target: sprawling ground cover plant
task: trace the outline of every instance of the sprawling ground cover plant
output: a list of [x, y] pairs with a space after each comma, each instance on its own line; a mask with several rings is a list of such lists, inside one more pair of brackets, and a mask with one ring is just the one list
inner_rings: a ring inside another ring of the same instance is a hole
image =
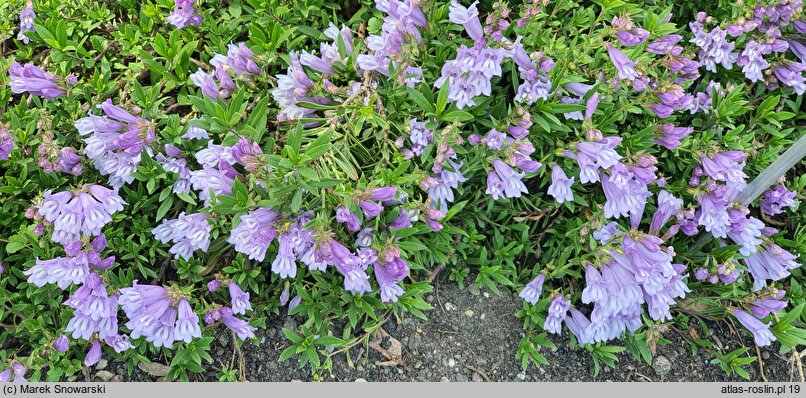
[[[305, 320], [298, 330], [283, 330], [292, 344], [278, 359], [296, 357], [316, 375], [333, 367], [331, 358], [364, 341], [388, 319], [426, 315], [429, 270], [446, 269], [447, 278], [464, 286], [467, 278], [498, 293], [501, 287], [520, 291], [525, 337], [513, 351], [525, 364], [545, 362], [539, 348], [552, 344], [548, 334], [571, 333], [574, 345], [590, 350], [596, 364], [614, 365], [615, 352], [626, 350], [648, 361], [671, 328], [698, 334], [709, 320], [737, 320], [762, 346], [778, 340], [781, 352], [796, 352], [806, 337], [800, 257], [806, 250], [799, 199], [806, 184], [801, 163], [775, 181], [753, 182], [769, 188], [757, 199], [743, 196], [749, 182], [802, 136], [806, 31], [802, 3], [795, 1], [724, 3], [704, 12], [694, 4], [640, 6], [621, 1], [483, 2], [384, 0], [335, 4], [311, 0], [286, 4], [277, 0], [234, 1], [214, 6], [203, 0], [101, 3], [75, 0], [68, 2], [10, 2], [3, 5], [3, 65], [0, 128], [0, 293], [0, 364], [2, 379], [61, 380], [106, 357], [134, 364], [162, 355], [171, 359], [171, 377], [184, 379], [212, 364], [208, 350], [215, 334], [226, 332], [250, 345], [269, 315], [286, 311]], [[753, 354], [748, 347], [726, 354], [702, 338], [691, 338], [692, 349], [706, 349], [727, 372], [742, 375]]]

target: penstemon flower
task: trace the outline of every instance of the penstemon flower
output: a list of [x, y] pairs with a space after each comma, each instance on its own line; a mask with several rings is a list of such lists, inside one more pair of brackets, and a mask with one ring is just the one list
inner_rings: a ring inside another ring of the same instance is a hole
[[574, 177], [568, 178], [564, 171], [557, 165], [552, 165], [552, 182], [548, 189], [548, 194], [555, 198], [558, 203], [562, 203], [566, 201], [573, 202], [573, 192], [571, 188], [574, 181]]
[[561, 293], [553, 299], [549, 307], [547, 316], [544, 322], [543, 328], [550, 333], [559, 334], [562, 328], [562, 324], [566, 319], [568, 310], [571, 308], [571, 304]]
[[694, 36], [690, 41], [699, 47], [698, 56], [701, 64], [705, 66], [706, 70], [716, 73], [716, 65], [720, 64], [727, 69], [731, 69], [733, 65], [738, 59], [738, 54], [734, 52], [735, 44], [727, 41], [726, 38], [727, 32], [715, 26], [710, 32], [706, 32], [703, 24], [706, 18], [705, 13], [700, 12], [697, 16], [697, 20], [689, 24], [691, 30]]
[[8, 69], [10, 80], [10, 85], [12, 93], [19, 94], [27, 92], [33, 95], [40, 96], [46, 99], [50, 99], [58, 97], [65, 94], [69, 85], [74, 85], [77, 79], [72, 75], [65, 78], [58, 77], [50, 73], [46, 72], [42, 69], [31, 64], [20, 65], [17, 61], [13, 61]]
[[[256, 75], [260, 73], [260, 69], [256, 63], [254, 54], [244, 43], [235, 44], [229, 43], [227, 55], [215, 54], [209, 63], [215, 68], [214, 73], [207, 73], [201, 68], [189, 76], [192, 83], [201, 89], [202, 94], [214, 101], [219, 98], [227, 98], [237, 87], [234, 80], [239, 80], [252, 84], [252, 75]], [[195, 0], [189, 0], [191, 4]]]
[[147, 285], [139, 285], [135, 279], [132, 287], [120, 289], [121, 295], [119, 301], [121, 307], [129, 320], [126, 325], [131, 331], [131, 338], [138, 338], [142, 336], [156, 347], [163, 347], [170, 348], [175, 341], [191, 342], [193, 338], [201, 337], [201, 333], [198, 316], [194, 313], [186, 298], [181, 292], [159, 286]]
[[3, 127], [4, 128], [0, 128], [0, 160], [6, 160], [9, 158], [10, 154], [14, 148], [14, 144], [9, 133], [8, 129]]
[[733, 308], [729, 310], [743, 326], [753, 334], [756, 345], [761, 346], [767, 346], [771, 344], [771, 342], [776, 340], [776, 338], [769, 329], [770, 323], [765, 324], [746, 312], [737, 308]]
[[168, 16], [167, 21], [178, 29], [182, 29], [190, 25], [197, 26], [201, 24], [203, 17], [197, 13], [196, 6], [196, 0], [175, 0], [175, 8]]
[[205, 213], [196, 213], [187, 215], [183, 212], [175, 219], [167, 219], [163, 220], [162, 224], [152, 230], [153, 236], [164, 244], [174, 242], [168, 252], [173, 253], [175, 258], [182, 258], [188, 262], [195, 251], [200, 250], [206, 252], [209, 247], [210, 241], [210, 233], [212, 229], [209, 215]]
[[133, 174], [140, 162], [140, 155], [156, 138], [155, 128], [153, 123], [139, 116], [135, 116], [127, 111], [113, 104], [111, 100], [107, 100], [96, 106], [106, 114], [102, 117], [91, 114], [74, 122], [74, 126], [84, 138], [85, 145], [84, 154], [93, 161], [96, 168], [103, 175], [108, 176], [110, 186], [118, 188], [134, 180]]
[[794, 209], [798, 206], [798, 202], [795, 200], [797, 193], [794, 191], [790, 191], [783, 185], [778, 184], [774, 186], [763, 193], [760, 207], [763, 212], [769, 215], [776, 215], [782, 213], [784, 207], [788, 207]]
[[628, 14], [620, 17], [618, 16], [614, 17], [611, 24], [616, 31], [615, 34], [623, 46], [635, 46], [644, 42], [649, 36], [649, 32], [642, 28], [635, 26]]
[[545, 279], [545, 274], [541, 272], [520, 291], [519, 296], [534, 306], [539, 301]]
[[244, 215], [240, 216], [240, 222], [236, 227], [232, 229], [231, 234], [227, 241], [233, 245], [236, 251], [247, 255], [250, 260], [263, 261], [266, 252], [270, 244], [279, 234], [274, 225], [279, 220], [279, 215], [271, 209], [265, 208], [259, 208]]
[[61, 335], [52, 343], [52, 347], [57, 351], [63, 353], [68, 351], [69, 347], [69, 340], [67, 336], [65, 335]]
[[676, 127], [671, 122], [657, 126], [661, 136], [651, 141], [669, 150], [674, 150], [682, 144], [680, 140], [693, 132], [693, 127]]
[[69, 244], [79, 240], [80, 235], [91, 236], [100, 235], [102, 228], [112, 220], [111, 215], [123, 209], [125, 203], [115, 190], [111, 190], [100, 185], [86, 184], [74, 192], [64, 191], [52, 194], [50, 190], [45, 192], [39, 204], [35, 206], [42, 217], [53, 225], [53, 232], [51, 239], [56, 243]]
[[20, 29], [16, 39], [22, 41], [25, 45], [29, 44], [30, 40], [25, 34], [25, 32], [34, 32], [35, 30], [34, 23], [36, 15], [33, 9], [33, 2], [30, 0], [28, 0], [23, 8], [20, 12], [19, 16], [20, 22]]

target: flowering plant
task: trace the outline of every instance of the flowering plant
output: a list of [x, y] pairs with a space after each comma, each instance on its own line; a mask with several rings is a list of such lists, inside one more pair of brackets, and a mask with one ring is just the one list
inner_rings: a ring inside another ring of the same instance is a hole
[[[270, 316], [298, 316], [305, 320], [299, 328], [283, 330], [291, 343], [279, 360], [295, 356], [316, 375], [333, 367], [332, 356], [363, 341], [389, 319], [426, 315], [430, 281], [443, 266], [448, 279], [463, 286], [472, 273], [477, 286], [520, 291], [525, 334], [515, 353], [525, 364], [545, 362], [539, 351], [551, 334], [567, 333], [592, 353], [596, 367], [613, 364], [622, 341], [633, 355], [649, 360], [669, 327], [701, 328], [692, 319], [736, 319], [761, 346], [777, 341], [789, 351], [806, 342], [800, 257], [806, 249], [798, 202], [806, 183], [801, 166], [770, 179], [763, 173], [801, 134], [806, 24], [799, 0], [719, 5], [707, 14], [684, 7], [672, 14], [671, 3], [646, 7], [615, 0], [587, 6], [572, 0], [521, 4], [406, 0], [365, 1], [347, 11], [318, 0], [232, 2], [219, 9], [202, 0], [147, 4], [124, 2], [73, 8], [64, 20], [44, 2], [20, 2], [19, 37], [4, 64], [0, 102], [0, 250], [1, 342], [15, 340], [14, 349], [0, 354], [6, 378], [61, 380], [107, 357], [137, 363], [163, 354], [172, 357], [170, 377], [185, 379], [209, 366], [212, 337], [226, 330], [241, 344], [253, 343]], [[137, 18], [115, 27], [110, 20], [139, 7]], [[744, 376], [741, 360], [722, 368]], [[760, 199], [747, 196], [761, 186]]]

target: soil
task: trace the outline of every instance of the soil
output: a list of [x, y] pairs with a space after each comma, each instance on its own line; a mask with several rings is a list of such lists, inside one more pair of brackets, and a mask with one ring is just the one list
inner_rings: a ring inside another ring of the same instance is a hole
[[[401, 343], [401, 365], [382, 364], [387, 360], [378, 350], [359, 344], [350, 350], [350, 361], [342, 354], [334, 356], [333, 373], [322, 372], [322, 381], [514, 381], [548, 382], [571, 381], [701, 381], [710, 382], [745, 381], [737, 375], [727, 376], [717, 364], [711, 364], [711, 359], [702, 349], [695, 355], [686, 339], [678, 332], [670, 330], [662, 335], [671, 343], [658, 346], [653, 366], [635, 358], [627, 352], [621, 353], [614, 369], [604, 366], [595, 378], [593, 359], [585, 349], [572, 349], [565, 330], [562, 336], [550, 335], [557, 349], [542, 349], [541, 353], [550, 364], [538, 367], [531, 365], [524, 371], [515, 355], [518, 344], [523, 334], [522, 321], [513, 315], [523, 306], [516, 294], [503, 293], [499, 295], [471, 288], [461, 289], [454, 283], [436, 282], [434, 291], [427, 298], [436, 309], [427, 313], [428, 321], [408, 317], [398, 324], [392, 317], [383, 327], [388, 334], [380, 346], [388, 350], [393, 339]], [[280, 333], [283, 327], [296, 328], [299, 320], [283, 315], [267, 319], [267, 328], [256, 332], [260, 345], [247, 343], [242, 346], [245, 379], [249, 381], [313, 381], [309, 367], [300, 368], [296, 357], [278, 364], [279, 355], [290, 342]], [[791, 355], [779, 356], [777, 343], [769, 347], [760, 349], [766, 380], [783, 382], [798, 380], [797, 370], [789, 360]], [[751, 347], [749, 355], [757, 356], [752, 338], [744, 333], [737, 334], [734, 327], [723, 322], [708, 324], [711, 331], [709, 338], [726, 353], [740, 347]], [[214, 362], [206, 373], [194, 376], [196, 381], [218, 381], [218, 369], [235, 364], [230, 334], [222, 332], [213, 345]], [[111, 363], [106, 370], [116, 374], [113, 380], [142, 381], [162, 380], [137, 369], [127, 375], [125, 364]], [[763, 381], [758, 362], [745, 367], [752, 381]]]

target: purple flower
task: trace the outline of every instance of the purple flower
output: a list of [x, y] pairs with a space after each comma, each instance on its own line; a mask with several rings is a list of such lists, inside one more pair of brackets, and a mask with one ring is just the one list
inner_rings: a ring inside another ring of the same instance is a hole
[[337, 208], [336, 213], [336, 221], [341, 223], [345, 223], [348, 230], [352, 232], [358, 232], [361, 228], [361, 223], [357, 216], [344, 206], [342, 205]]
[[415, 119], [409, 119], [409, 139], [411, 143], [411, 150], [414, 155], [420, 156], [427, 145], [433, 143], [433, 130], [425, 128], [425, 122], [420, 122]]
[[186, 132], [179, 138], [184, 139], [208, 139], [209, 137], [208, 132], [202, 128], [192, 123], [202, 119], [190, 119], [188, 125]]
[[[445, 84], [449, 84], [448, 100], [456, 104], [459, 109], [476, 104], [473, 98], [481, 95], [490, 96], [492, 87], [491, 80], [493, 76], [501, 76], [502, 72], [501, 64], [504, 60], [505, 54], [504, 50], [500, 48], [492, 48], [485, 46], [483, 42], [477, 42], [474, 46], [469, 48], [463, 45], [458, 50], [456, 59], [446, 61], [442, 68], [440, 78], [435, 81], [435, 87], [440, 88]], [[545, 97], [549, 96], [545, 92]]]
[[671, 34], [662, 37], [649, 43], [646, 50], [654, 54], [663, 55], [669, 54], [674, 56], [678, 56], [682, 53], [683, 49], [681, 46], [676, 45], [682, 38], [682, 36], [677, 34]]
[[806, 64], [795, 62], [789, 62], [785, 61], [782, 65], [775, 68], [774, 73], [780, 82], [789, 87], [792, 87], [798, 95], [802, 95], [806, 90], [806, 80], [802, 73], [806, 68]]
[[635, 228], [637, 225], [635, 218], [640, 218], [643, 212], [647, 199], [652, 193], [648, 191], [646, 183], [635, 178], [635, 175], [620, 163], [611, 169], [611, 174], [608, 176], [603, 173], [601, 177], [603, 190], [607, 200], [604, 207], [605, 216], [609, 218], [630, 216], [632, 223]]
[[236, 333], [237, 336], [242, 340], [250, 339], [255, 337], [254, 332], [256, 328], [252, 326], [247, 322], [234, 316], [232, 310], [226, 306], [219, 309], [220, 313], [220, 319], [226, 327]]
[[183, 212], [175, 219], [167, 219], [163, 220], [162, 224], [152, 230], [155, 237], [164, 244], [171, 242], [174, 243], [169, 250], [177, 259], [181, 257], [188, 262], [196, 250], [208, 251], [210, 241], [210, 233], [213, 227], [208, 220], [209, 215], [205, 213], [196, 213], [187, 215]]
[[85, 147], [84, 154], [94, 162], [96, 168], [103, 175], [109, 176], [109, 183], [115, 189], [134, 180], [133, 173], [139, 164], [141, 152], [156, 139], [156, 134], [153, 123], [140, 117], [135, 116], [112, 103], [110, 99], [96, 106], [103, 111], [105, 116], [101, 117], [90, 114], [86, 117], [77, 120], [73, 123], [79, 133], [84, 136]]
[[314, 110], [302, 107], [296, 104], [303, 101], [310, 102], [311, 98], [308, 95], [308, 91], [313, 88], [313, 83], [305, 73], [303, 67], [300, 62], [298, 53], [291, 51], [289, 55], [291, 62], [286, 74], [281, 74], [277, 75], [277, 86], [272, 92], [273, 97], [278, 103], [281, 109], [278, 115], [278, 121], [293, 120], [299, 119], [313, 115]]
[[376, 217], [383, 211], [384, 207], [380, 204], [371, 201], [361, 200], [359, 202], [359, 206], [363, 212], [367, 220], [370, 220]]
[[[175, 324], [173, 324], [173, 336], [175, 340], [190, 343], [195, 338], [201, 338], [201, 332], [198, 315], [193, 310], [189, 303], [186, 299], [183, 298], [179, 300], [177, 308], [177, 318]], [[235, 284], [230, 284], [230, 293], [232, 294], [232, 286]], [[248, 304], [248, 293], [246, 293], [247, 306]]]
[[588, 332], [590, 322], [587, 317], [575, 308], [570, 308], [570, 312], [571, 316], [566, 316], [565, 321], [566, 325], [576, 338], [578, 344], [583, 345], [594, 343]]
[[116, 353], [122, 353], [134, 347], [130, 344], [129, 335], [122, 334], [113, 336], [109, 336], [104, 339], [104, 342], [110, 347], [114, 349]]
[[566, 201], [573, 202], [573, 192], [571, 188], [574, 181], [574, 177], [568, 178], [564, 171], [557, 165], [552, 165], [552, 182], [548, 189], [548, 194], [555, 198], [558, 203], [562, 203]]
[[779, 184], [765, 191], [762, 196], [762, 200], [760, 204], [761, 210], [768, 215], [776, 215], [782, 213], [784, 207], [789, 207], [793, 209], [797, 207], [798, 203], [795, 199], [797, 193], [793, 191], [789, 191], [785, 186]]
[[742, 246], [739, 251], [744, 256], [749, 256], [757, 251], [757, 246], [761, 244], [762, 229], [765, 227], [763, 223], [754, 217], [748, 217], [749, 211], [746, 207], [728, 208], [727, 211], [730, 222], [730, 226], [727, 232], [728, 236], [737, 244]]
[[185, 297], [176, 298], [178, 294], [160, 286], [138, 285], [135, 280], [132, 287], [120, 289], [120, 304], [129, 320], [125, 325], [132, 330], [131, 338], [138, 338], [142, 336], [156, 347], [162, 347], [170, 348], [176, 340], [190, 342], [193, 337], [200, 337], [201, 333], [198, 324], [198, 317], [193, 311]]
[[22, 383], [27, 382], [24, 376], [27, 370], [23, 365], [17, 362], [14, 362], [11, 368], [7, 369], [4, 371], [0, 372], [0, 382], [4, 383], [12, 381], [11, 376], [14, 375], [13, 382], [18, 383]]
[[399, 257], [399, 250], [397, 254], [392, 256], [393, 258], [389, 261], [383, 257], [374, 263], [373, 266], [376, 278], [380, 287], [380, 293], [382, 302], [397, 302], [399, 296], [404, 295], [404, 290], [398, 283], [408, 275], [409, 269], [408, 264]]
[[464, 26], [465, 29], [470, 37], [475, 41], [483, 40], [483, 30], [479, 18], [479, 14], [476, 5], [478, 1], [474, 2], [467, 8], [459, 4], [457, 0], [452, 0], [450, 5], [449, 16], [450, 21], [456, 24]]
[[289, 288], [289, 284], [285, 284], [284, 288], [280, 295], [279, 300], [280, 305], [283, 306], [287, 304], [290, 296]]
[[175, 0], [175, 8], [168, 16], [167, 21], [178, 29], [182, 29], [190, 25], [199, 26], [203, 19], [201, 15], [197, 13], [195, 6], [196, 0]]
[[99, 185], [87, 184], [76, 192], [64, 191], [54, 194], [49, 190], [45, 192], [41, 204], [36, 206], [42, 216], [49, 222], [53, 223], [54, 229], [51, 239], [55, 242], [65, 244], [73, 243], [78, 240], [82, 234], [86, 236], [95, 236], [101, 234], [101, 229], [112, 220], [111, 215], [118, 211], [122, 210], [125, 203], [116, 191], [111, 190]]
[[668, 149], [673, 150], [681, 145], [681, 139], [689, 135], [693, 132], [693, 127], [677, 127], [670, 123], [658, 125], [658, 129], [661, 133], [661, 136], [651, 141]]
[[292, 298], [288, 304], [288, 311], [290, 312], [295, 308], [301, 303], [302, 298], [300, 295], [296, 295], [296, 296]]
[[605, 44], [605, 45], [609, 58], [617, 70], [618, 76], [620, 80], [629, 80], [631, 81], [636, 79], [640, 76], [633, 67], [637, 64], [629, 59], [625, 54], [608, 43]]
[[745, 74], [746, 78], [753, 82], [763, 81], [764, 77], [762, 71], [768, 68], [771, 65], [762, 57], [765, 55], [769, 55], [772, 51], [771, 47], [767, 44], [761, 44], [753, 40], [749, 40], [744, 49], [737, 59], [737, 65], [742, 66], [742, 72]]
[[221, 286], [223, 282], [221, 280], [217, 279], [213, 279], [207, 283], [207, 287], [210, 292], [216, 292]]
[[642, 43], [644, 41], [649, 37], [649, 32], [646, 30], [635, 26], [628, 15], [621, 17], [614, 17], [611, 23], [616, 30], [616, 35], [623, 46], [635, 46]]
[[16, 39], [21, 41], [26, 45], [30, 42], [29, 38], [25, 34], [25, 32], [35, 32], [34, 22], [36, 15], [33, 9], [33, 3], [29, 0], [20, 12], [19, 16], [20, 20], [20, 29]]
[[118, 333], [117, 315], [118, 295], [109, 296], [102, 279], [96, 273], [90, 273], [84, 282], [63, 304], [75, 309], [73, 317], [68, 323], [65, 332], [72, 332], [72, 337], [89, 340], [96, 331], [101, 339]]
[[551, 302], [546, 319], [544, 323], [543, 327], [547, 332], [557, 334], [561, 333], [562, 323], [566, 319], [567, 313], [571, 306], [571, 303], [561, 294], [555, 297]]
[[652, 219], [649, 229], [649, 234], [657, 235], [669, 219], [677, 214], [682, 207], [683, 203], [681, 199], [677, 198], [665, 190], [661, 190], [658, 195], [658, 204], [657, 209]]
[[618, 224], [614, 221], [613, 221], [603, 226], [598, 230], [593, 232], [593, 238], [599, 241], [603, 245], [607, 244], [611, 239], [617, 235], [618, 231]]
[[229, 283], [229, 292], [231, 300], [233, 313], [238, 314], [245, 314], [247, 310], [251, 312], [252, 308], [249, 300], [250, 296], [248, 292], [244, 292], [238, 285], [231, 281]]
[[743, 326], [753, 334], [756, 345], [761, 346], [767, 346], [771, 344], [771, 342], [776, 340], [776, 338], [769, 329], [770, 323], [765, 324], [746, 312], [743, 311], [736, 308], [729, 310]]
[[542, 292], [542, 289], [545, 278], [545, 274], [541, 272], [520, 291], [519, 296], [529, 303], [533, 305], [537, 304], [538, 301]]
[[204, 95], [213, 100], [215, 100], [219, 95], [219, 89], [212, 75], [203, 71], [200, 67], [198, 70], [189, 76], [192, 82], [198, 87], [199, 87]]
[[[508, 165], [499, 159], [495, 159], [493, 162], [494, 171], [501, 183], [504, 192], [504, 196], [508, 198], [520, 197], [522, 193], [529, 193], [522, 180], [524, 173], [517, 173]], [[488, 175], [488, 190], [491, 188], [489, 183], [490, 179]]]
[[433, 206], [443, 212], [448, 212], [448, 203], [455, 201], [454, 190], [458, 189], [459, 184], [467, 180], [465, 176], [461, 173], [462, 162], [458, 163], [448, 159], [448, 164], [450, 164], [454, 171], [444, 169], [433, 176], [434, 185], [428, 188], [428, 196]]
[[723, 201], [710, 195], [703, 195], [697, 198], [700, 204], [699, 217], [697, 220], [698, 224], [704, 227], [706, 231], [711, 233], [715, 237], [719, 237], [723, 238], [727, 236], [727, 230], [730, 226], [730, 222], [726, 205]]
[[231, 230], [231, 235], [226, 241], [234, 245], [234, 249], [238, 252], [247, 255], [249, 259], [255, 260], [260, 262], [264, 260], [267, 249], [272, 242], [278, 235], [275, 225], [279, 217], [277, 213], [271, 209], [267, 208], [259, 208], [240, 216], [240, 224]]
[[285, 234], [280, 235], [278, 241], [279, 245], [277, 257], [272, 261], [272, 272], [279, 275], [283, 279], [296, 276], [297, 269], [292, 237], [290, 234], [285, 233]]
[[753, 289], [758, 290], [764, 287], [768, 279], [773, 281], [780, 280], [790, 275], [789, 270], [800, 267], [800, 264], [796, 261], [797, 257], [772, 242], [766, 242], [761, 245], [757, 252], [743, 259], [750, 273], [753, 277], [754, 284]]
[[14, 144], [7, 128], [0, 128], [0, 160], [7, 160], [9, 157], [11, 152], [14, 148]]
[[800, 63], [806, 64], [806, 45], [802, 44], [802, 43], [795, 40], [788, 41], [790, 51], [799, 59]]
[[776, 313], [784, 309], [788, 305], [787, 301], [781, 301], [784, 291], [780, 291], [780, 295], [776, 296], [771, 296], [763, 298], [759, 298], [753, 301], [750, 306], [751, 311], [755, 317], [761, 319], [771, 314]]
[[85, 366], [89, 367], [94, 365], [99, 362], [101, 358], [102, 352], [101, 346], [99, 340], [95, 339], [97, 340], [93, 340], [91, 347], [88, 351], [83, 362]]
[[27, 92], [33, 95], [41, 96], [47, 99], [51, 99], [62, 95], [66, 93], [66, 86], [67, 82], [62, 78], [56, 76], [46, 72], [40, 68], [30, 64], [21, 65], [14, 60], [9, 67], [10, 85], [12, 93], [19, 94]]
[[52, 347], [57, 351], [62, 353], [66, 352], [69, 348], [69, 340], [67, 336], [65, 335], [61, 335], [52, 343]]
[[705, 31], [701, 22], [692, 22], [689, 24], [694, 36], [690, 41], [699, 47], [698, 55], [701, 64], [703, 64], [707, 71], [716, 72], [716, 65], [720, 64], [727, 69], [731, 69], [733, 65], [737, 60], [738, 56], [734, 51], [736, 45], [726, 40], [726, 32], [717, 27], [713, 28], [710, 33]]
[[369, 199], [379, 201], [388, 201], [393, 199], [397, 191], [397, 187], [391, 186], [386, 187], [372, 188], [367, 190], [364, 195], [366, 196], [365, 199]]

